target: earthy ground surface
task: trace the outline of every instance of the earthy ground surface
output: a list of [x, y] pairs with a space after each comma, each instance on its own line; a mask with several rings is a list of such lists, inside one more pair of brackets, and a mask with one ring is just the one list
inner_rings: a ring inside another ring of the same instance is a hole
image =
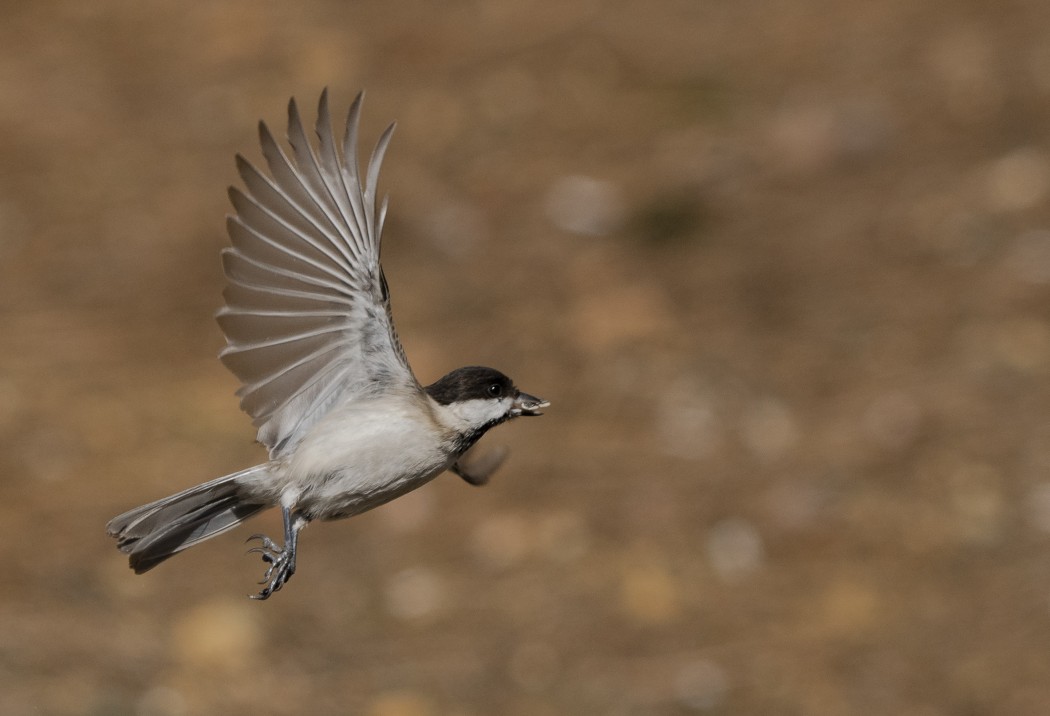
[[[360, 714], [378, 716], [611, 714], [1045, 714], [1050, 708], [1050, 10], [1045, 0], [930, 2], [455, 2], [153, 2], [4, 3], [0, 43], [0, 714]], [[255, 121], [282, 129], [285, 101], [298, 95], [308, 118], [326, 84], [340, 113], [365, 86], [364, 138], [370, 143], [392, 118], [400, 121], [382, 181], [392, 200], [385, 255], [400, 330], [418, 376], [426, 382], [463, 363], [493, 363], [554, 404], [546, 417], [501, 428], [490, 440], [512, 446], [512, 460], [484, 490], [446, 476], [405, 499], [352, 521], [312, 526], [303, 536], [299, 574], [269, 603], [248, 601], [262, 564], [242, 554], [248, 533], [280, 528], [274, 514], [136, 578], [102, 529], [114, 513], [263, 459], [217, 354], [226, 185], [235, 181], [234, 152], [257, 158]]]

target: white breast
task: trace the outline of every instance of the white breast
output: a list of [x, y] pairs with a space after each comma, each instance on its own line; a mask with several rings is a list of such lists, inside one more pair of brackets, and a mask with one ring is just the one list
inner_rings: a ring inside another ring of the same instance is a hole
[[452, 458], [445, 449], [442, 433], [431, 414], [415, 396], [394, 398], [387, 396], [373, 401], [360, 401], [335, 409], [311, 429], [292, 454], [284, 460], [282, 468], [285, 497], [294, 497], [294, 507], [314, 519], [342, 517], [363, 512], [418, 487], [449, 467]]

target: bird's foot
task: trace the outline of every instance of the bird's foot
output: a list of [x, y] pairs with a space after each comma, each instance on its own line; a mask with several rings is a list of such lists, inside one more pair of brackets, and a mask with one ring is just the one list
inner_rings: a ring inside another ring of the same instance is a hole
[[259, 540], [261, 545], [249, 549], [247, 553], [258, 553], [269, 566], [259, 584], [264, 586], [258, 594], [250, 595], [251, 599], [263, 600], [267, 599], [287, 582], [295, 572], [295, 551], [286, 547], [280, 547], [267, 536], [260, 534], [255, 534], [248, 538], [248, 541]]

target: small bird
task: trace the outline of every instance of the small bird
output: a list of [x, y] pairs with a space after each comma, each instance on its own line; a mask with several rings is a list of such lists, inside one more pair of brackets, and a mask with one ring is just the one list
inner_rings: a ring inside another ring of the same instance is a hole
[[255, 599], [267, 599], [295, 574], [298, 534], [310, 521], [349, 518], [395, 499], [449, 470], [473, 485], [483, 485], [504, 459], [505, 451], [476, 456], [472, 446], [491, 428], [518, 416], [536, 416], [549, 402], [520, 391], [506, 375], [492, 368], [473, 366], [456, 369], [424, 388], [414, 376], [394, 327], [388, 287], [380, 262], [380, 242], [387, 206], [385, 197], [376, 212], [376, 187], [380, 166], [395, 127], [392, 123], [379, 138], [362, 178], [358, 165], [357, 140], [362, 94], [351, 105], [341, 147], [334, 138], [326, 89], [319, 98], [316, 150], [310, 144], [293, 97], [288, 106], [288, 156], [262, 121], [258, 128], [269, 177], [238, 154], [235, 161], [247, 192], [231, 186], [229, 194], [235, 213], [226, 219], [232, 245], [221, 252], [228, 283], [217, 319], [228, 343], [219, 357], [240, 381], [240, 407], [253, 418], [258, 441], [269, 450], [269, 461], [196, 486], [114, 517], [106, 526], [136, 573], [144, 573], [178, 552], [224, 532], [265, 509], [279, 505], [283, 516], [283, 546], [260, 534], [249, 537], [267, 567]]

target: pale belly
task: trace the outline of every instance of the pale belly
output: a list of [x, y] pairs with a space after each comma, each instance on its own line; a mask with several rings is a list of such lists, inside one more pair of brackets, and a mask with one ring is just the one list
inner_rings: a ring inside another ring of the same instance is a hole
[[381, 412], [373, 405], [358, 405], [335, 411], [318, 424], [281, 466], [282, 485], [280, 501], [310, 519], [335, 519], [352, 516], [376, 507], [421, 486], [448, 468], [453, 459], [425, 413], [410, 404], [384, 406]]

